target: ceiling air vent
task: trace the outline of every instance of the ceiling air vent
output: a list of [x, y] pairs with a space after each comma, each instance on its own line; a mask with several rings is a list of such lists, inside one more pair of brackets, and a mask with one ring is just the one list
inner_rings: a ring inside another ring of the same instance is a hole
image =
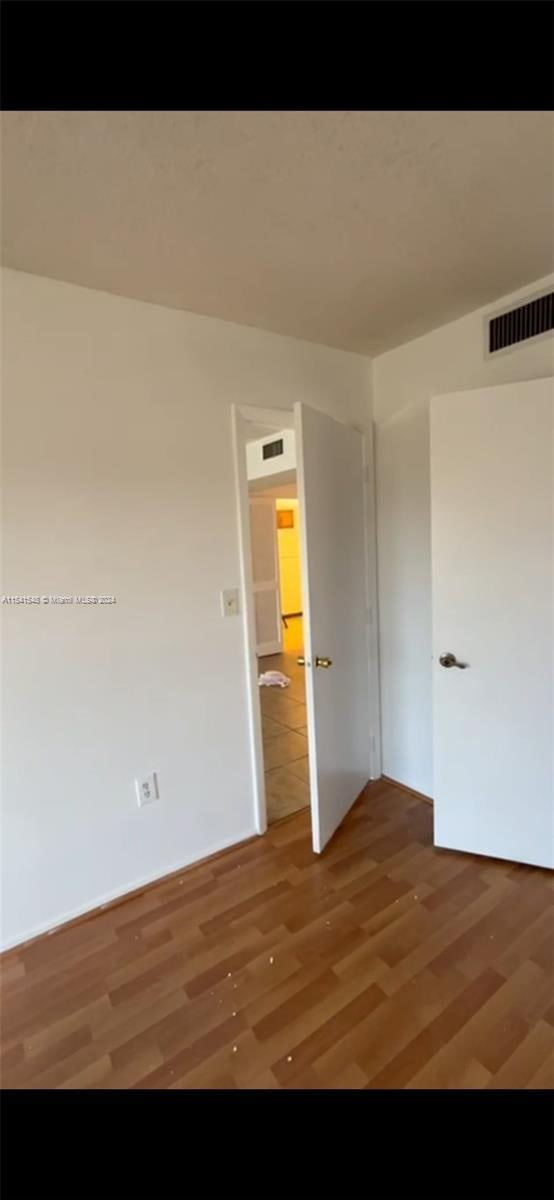
[[262, 446], [262, 457], [264, 460], [279, 456], [283, 454], [283, 437], [272, 442], [266, 443]]
[[489, 334], [488, 347], [490, 355], [494, 353], [554, 329], [554, 292], [549, 293], [493, 318], [489, 322]]

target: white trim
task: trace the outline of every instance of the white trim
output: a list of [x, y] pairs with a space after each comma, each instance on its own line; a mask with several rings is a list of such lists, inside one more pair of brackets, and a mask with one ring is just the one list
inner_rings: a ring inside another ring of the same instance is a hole
[[257, 651], [257, 657], [261, 658], [277, 654], [282, 652], [282, 644], [276, 641], [274, 642], [267, 642], [261, 644]]
[[164, 867], [162, 871], [144, 876], [120, 889], [115, 889], [98, 897], [93, 900], [66, 912], [54, 921], [43, 922], [0, 945], [1, 954], [43, 934], [53, 932], [76, 918], [106, 906], [115, 900], [122, 899], [136, 891], [191, 866], [200, 866], [205, 859], [239, 844], [255, 836], [257, 832], [253, 827], [236, 836], [215, 844], [204, 853], [200, 859], [196, 856], [183, 859]]
[[[294, 421], [294, 416], [291, 409], [275, 409], [244, 405], [236, 405], [235, 409], [246, 421], [253, 422], [258, 425], [265, 425], [269, 428], [279, 431], [287, 429], [292, 430], [295, 428]], [[271, 440], [271, 434], [265, 437], [257, 440]]]
[[264, 834], [267, 829], [267, 814], [265, 792], [264, 765], [256, 647], [255, 619], [250, 546], [250, 519], [248, 481], [246, 463], [246, 440], [244, 434], [249, 412], [257, 413], [262, 410], [232, 405], [232, 419], [239, 543], [240, 576], [243, 601], [242, 608], [249, 735], [255, 829], [258, 834]]
[[381, 720], [380, 693], [380, 668], [378, 626], [377, 547], [376, 508], [376, 480], [375, 441], [372, 431], [361, 430], [362, 436], [364, 472], [363, 477], [366, 597], [367, 629], [366, 639], [368, 679], [370, 706], [370, 728], [368, 732], [370, 746], [371, 780], [380, 779], [382, 772]]

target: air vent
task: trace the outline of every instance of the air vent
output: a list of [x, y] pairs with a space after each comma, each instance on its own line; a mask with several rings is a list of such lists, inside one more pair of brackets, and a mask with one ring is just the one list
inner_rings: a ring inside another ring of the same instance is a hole
[[272, 442], [264, 444], [262, 447], [262, 456], [264, 460], [276, 457], [283, 454], [283, 439], [281, 438]]
[[502, 314], [489, 321], [489, 353], [491, 354], [554, 329], [554, 291]]

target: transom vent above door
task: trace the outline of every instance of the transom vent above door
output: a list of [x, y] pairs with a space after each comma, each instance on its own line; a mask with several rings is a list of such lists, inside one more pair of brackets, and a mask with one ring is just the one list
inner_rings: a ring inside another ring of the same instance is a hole
[[554, 292], [550, 292], [489, 320], [488, 329], [488, 352], [491, 354], [554, 329]]

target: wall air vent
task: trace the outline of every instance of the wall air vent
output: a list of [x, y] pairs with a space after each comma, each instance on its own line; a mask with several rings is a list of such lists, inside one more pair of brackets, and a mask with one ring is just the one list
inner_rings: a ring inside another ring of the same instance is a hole
[[262, 445], [262, 456], [263, 460], [273, 458], [283, 454], [283, 437], [274, 441]]
[[490, 355], [499, 351], [554, 329], [554, 291], [540, 297], [490, 319], [488, 323], [488, 349]]

